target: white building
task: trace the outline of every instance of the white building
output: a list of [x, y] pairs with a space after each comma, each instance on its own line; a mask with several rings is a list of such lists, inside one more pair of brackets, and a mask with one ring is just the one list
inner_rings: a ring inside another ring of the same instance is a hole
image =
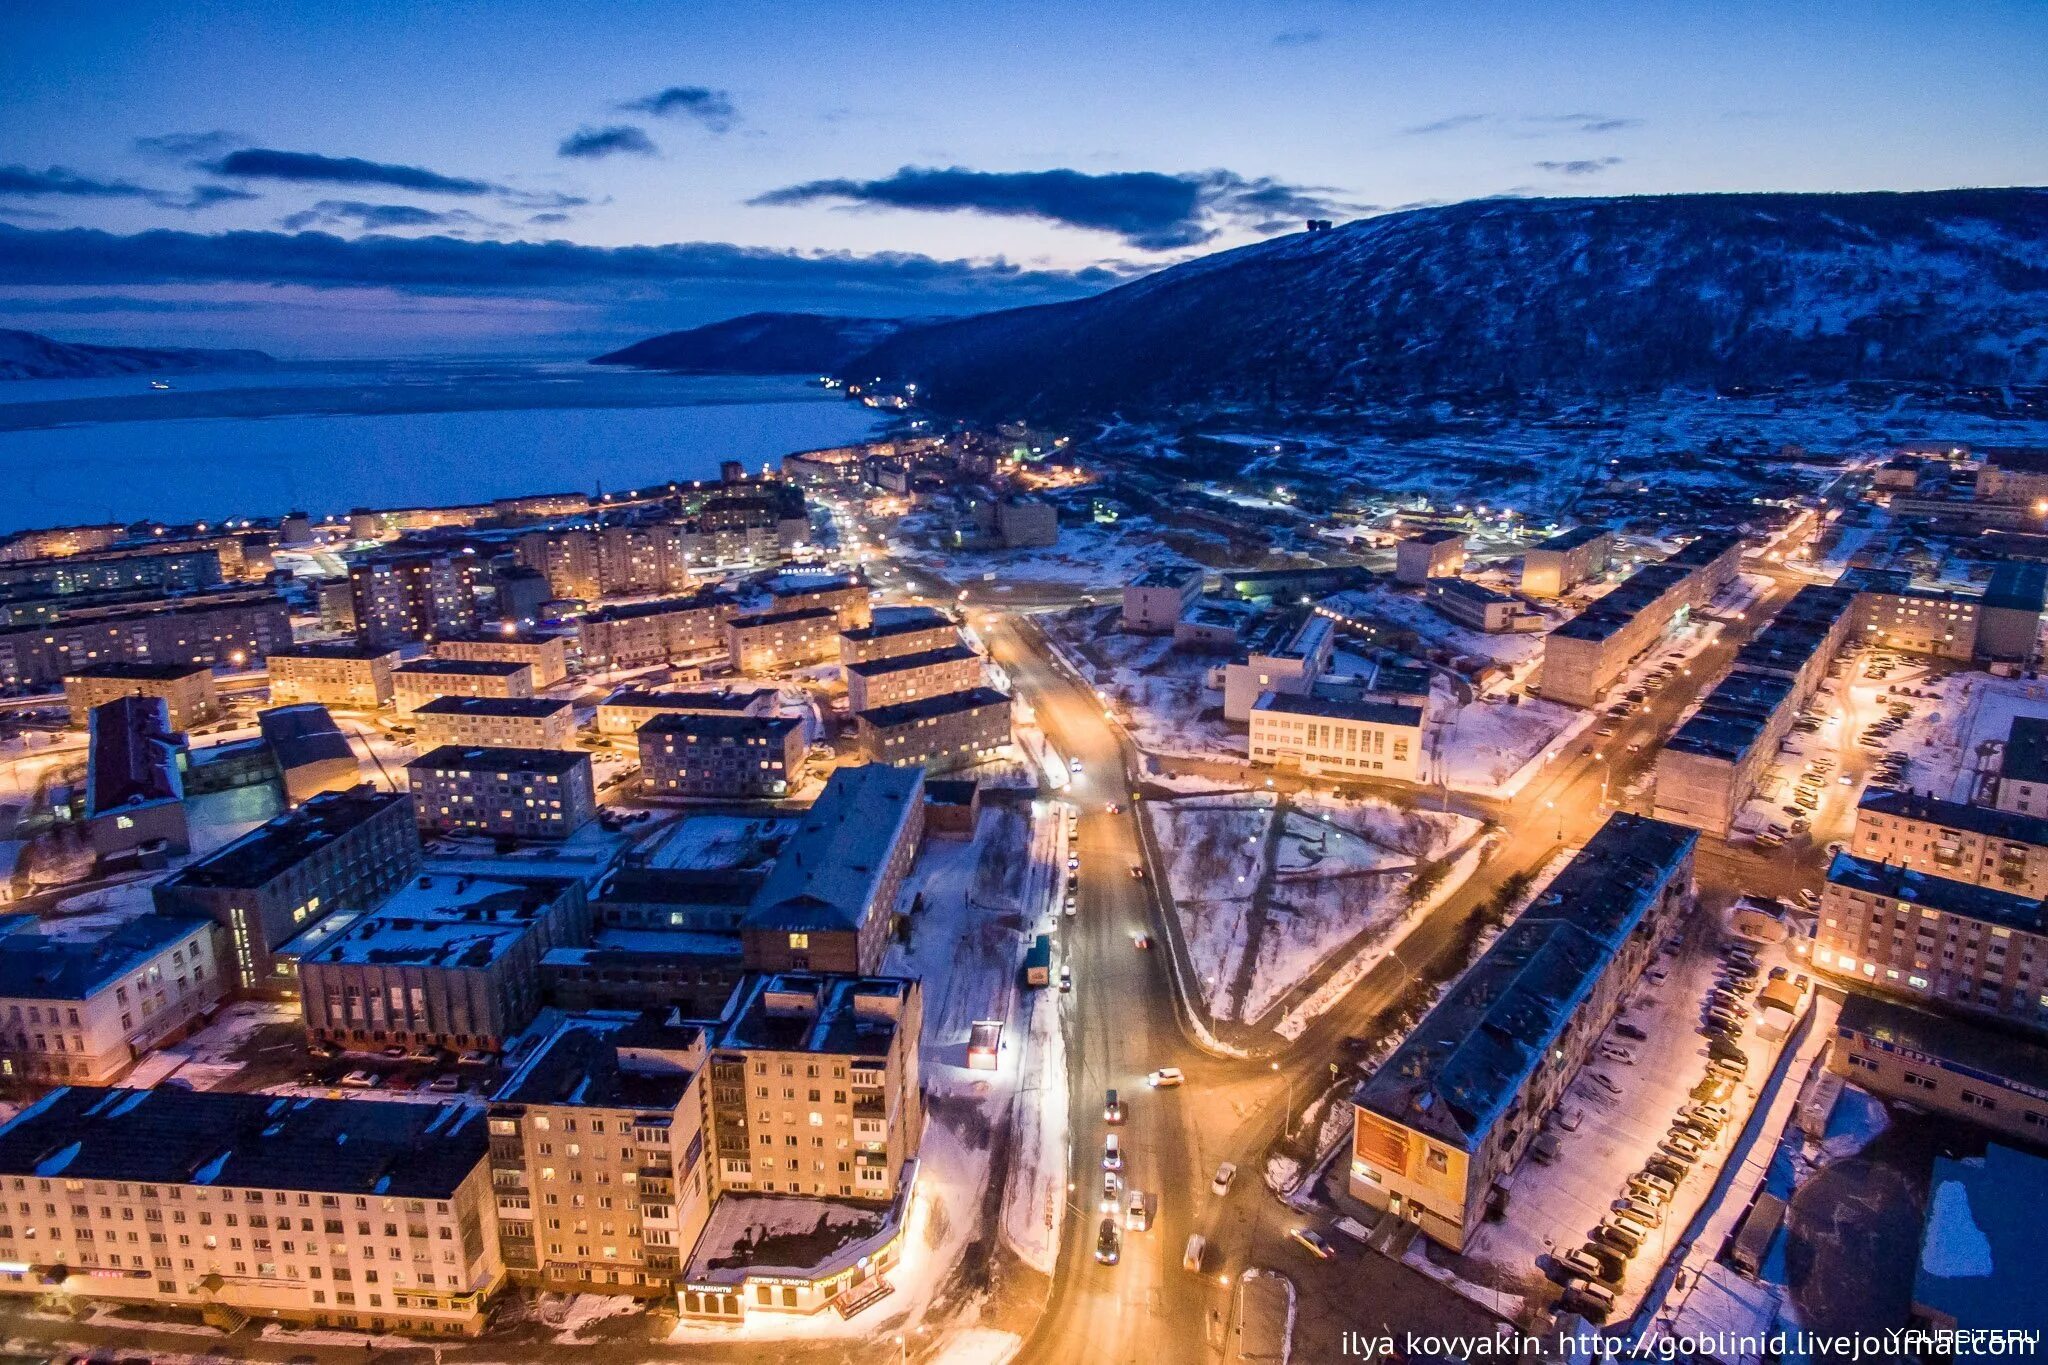
[[1204, 577], [1199, 567], [1161, 567], [1148, 570], [1122, 589], [1122, 625], [1128, 631], [1161, 634], [1174, 632], [1177, 623], [1202, 592]]
[[1263, 638], [1250, 644], [1243, 658], [1224, 667], [1224, 714], [1227, 721], [1248, 722], [1254, 706], [1267, 691], [1288, 695], [1306, 695], [1317, 680], [1327, 673], [1335, 642], [1335, 627], [1331, 618], [1313, 613], [1296, 624], [1283, 620], [1276, 622]]
[[1258, 700], [1250, 715], [1249, 753], [1252, 761], [1302, 772], [1415, 783], [1422, 779], [1423, 709], [1413, 706], [1373, 701], [1348, 701], [1268, 692]]

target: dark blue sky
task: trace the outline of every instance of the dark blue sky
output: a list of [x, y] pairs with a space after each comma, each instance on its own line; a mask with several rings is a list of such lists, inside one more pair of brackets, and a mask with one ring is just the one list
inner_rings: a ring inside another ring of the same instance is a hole
[[82, 339], [232, 341], [303, 354], [462, 347], [577, 349], [763, 306], [883, 313], [961, 310], [1069, 296], [1156, 266], [1328, 217], [1488, 195], [1918, 188], [2048, 181], [2048, 4], [2024, 3], [1489, 3], [1485, 0], [1180, 0], [1173, 4], [655, 3], [31, 5], [0, 0], [0, 315], [0, 322]]

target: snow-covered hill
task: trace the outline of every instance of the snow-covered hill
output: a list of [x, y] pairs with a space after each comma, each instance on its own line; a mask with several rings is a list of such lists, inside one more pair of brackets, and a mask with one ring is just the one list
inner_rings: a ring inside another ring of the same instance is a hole
[[765, 312], [744, 315], [696, 328], [663, 334], [596, 358], [590, 363], [682, 372], [724, 374], [834, 374], [852, 356], [877, 345], [903, 328], [900, 320], [832, 317], [818, 314]]
[[273, 357], [254, 350], [163, 349], [63, 343], [43, 335], [25, 331], [0, 329], [0, 380], [102, 377], [156, 372], [258, 367], [275, 364]]

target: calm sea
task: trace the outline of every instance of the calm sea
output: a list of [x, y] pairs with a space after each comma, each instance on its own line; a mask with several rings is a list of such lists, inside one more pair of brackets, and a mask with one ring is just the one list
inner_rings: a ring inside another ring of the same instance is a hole
[[613, 489], [664, 481], [715, 477], [721, 460], [738, 459], [755, 469], [787, 452], [859, 440], [877, 429], [878, 415], [791, 377], [682, 377], [544, 361], [413, 360], [289, 365], [266, 371], [166, 376], [170, 390], [151, 390], [148, 377], [0, 383], [0, 531], [71, 522], [220, 519], [307, 510], [318, 516], [355, 507], [453, 503], [521, 493]]

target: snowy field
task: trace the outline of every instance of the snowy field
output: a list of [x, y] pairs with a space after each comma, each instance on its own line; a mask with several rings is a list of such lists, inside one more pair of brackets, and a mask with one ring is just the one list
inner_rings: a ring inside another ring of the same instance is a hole
[[[1158, 538], [1159, 528], [1147, 518], [1136, 518], [1109, 525], [1060, 526], [1057, 544], [1051, 547], [977, 550], [934, 550], [893, 540], [888, 547], [892, 558], [922, 567], [960, 583], [989, 576], [994, 591], [1029, 590], [1045, 587], [1076, 589], [1117, 589], [1149, 568], [1184, 562]], [[928, 519], [906, 517], [898, 530], [929, 529], [933, 524]]]
[[1545, 755], [1557, 753], [1593, 723], [1596, 714], [1545, 700], [1523, 697], [1518, 705], [1506, 698], [1491, 698], [1472, 702], [1447, 713], [1438, 723], [1442, 776], [1454, 790], [1503, 799], [1513, 798], [1540, 767]]
[[1223, 655], [1176, 650], [1172, 637], [1126, 633], [1119, 627], [1120, 607], [1108, 606], [1080, 609], [1041, 618], [1051, 640], [1083, 677], [1093, 683], [1141, 751], [1172, 757], [1246, 760], [1246, 735], [1231, 730], [1221, 719], [1222, 694], [1206, 685], [1209, 673], [1226, 661]]

